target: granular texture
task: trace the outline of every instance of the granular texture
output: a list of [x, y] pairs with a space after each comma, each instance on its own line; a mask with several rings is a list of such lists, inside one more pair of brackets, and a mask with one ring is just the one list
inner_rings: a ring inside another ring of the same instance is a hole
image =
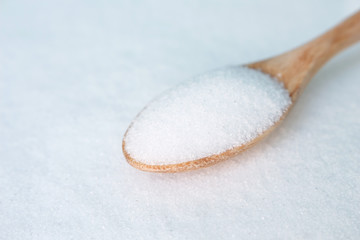
[[149, 104], [138, 116], [133, 122], [125, 137], [126, 149], [130, 156], [137, 161], [150, 165], [173, 164], [190, 161], [224, 152], [235, 147], [240, 146], [254, 139], [279, 120], [291, 103], [288, 91], [275, 79], [260, 71], [244, 67], [228, 67], [200, 75], [164, 93]]

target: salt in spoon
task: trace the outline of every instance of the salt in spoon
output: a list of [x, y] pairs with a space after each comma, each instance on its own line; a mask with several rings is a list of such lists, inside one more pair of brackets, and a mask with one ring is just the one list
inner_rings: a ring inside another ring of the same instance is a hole
[[[222, 152], [197, 159], [179, 163], [163, 164], [148, 164], [134, 159], [127, 150], [126, 136], [133, 124], [130, 125], [125, 134], [122, 145], [124, 154], [129, 164], [136, 168], [144, 171], [157, 172], [178, 172], [196, 169], [209, 166], [234, 156], [257, 143], [275, 129], [287, 115], [306, 85], [314, 75], [329, 59], [342, 50], [360, 40], [360, 11], [359, 11], [334, 28], [310, 42], [295, 49], [275, 57], [257, 62], [244, 65], [249, 68], [256, 69], [275, 78], [282, 83], [288, 92], [291, 99], [291, 104], [278, 120], [272, 125], [255, 138], [250, 141]], [[134, 123], [137, 119], [135, 117]]]

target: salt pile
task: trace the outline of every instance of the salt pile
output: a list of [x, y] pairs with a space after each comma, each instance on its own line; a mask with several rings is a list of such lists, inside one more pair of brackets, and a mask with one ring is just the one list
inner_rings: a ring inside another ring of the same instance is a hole
[[238, 146], [248, 143], [276, 123], [288, 108], [291, 102], [288, 92], [277, 80], [260, 71], [244, 67], [228, 67], [200, 75], [170, 90], [157, 98], [146, 107], [133, 122], [125, 137], [125, 149], [130, 156], [137, 161], [150, 165], [158, 165], [182, 163], [221, 153]]

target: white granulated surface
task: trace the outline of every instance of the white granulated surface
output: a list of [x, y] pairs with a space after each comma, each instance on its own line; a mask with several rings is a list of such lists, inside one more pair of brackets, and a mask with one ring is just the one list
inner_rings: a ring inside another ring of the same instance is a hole
[[200, 75], [163, 94], [148, 105], [134, 121], [125, 138], [127, 152], [137, 161], [150, 165], [172, 164], [190, 161], [220, 153], [238, 146], [248, 143], [277, 122], [292, 102], [287, 91], [279, 82], [268, 75], [256, 70], [245, 67], [229, 67]]
[[299, 45], [318, 35], [360, 7], [359, 0], [330, 1], [326, 0], [307, 0], [299, 1], [275, 0], [172, 1], [164, 0], [151, 1], [25, 0], [3, 0], [0, 4], [0, 240], [122, 239], [190, 240], [245, 239], [360, 239], [360, 226], [360, 44], [334, 57], [311, 81], [282, 124], [268, 137], [240, 155], [211, 167], [189, 172], [173, 174], [158, 174], [139, 171], [128, 164], [122, 155], [122, 138], [131, 121], [151, 99], [187, 78], [223, 66], [249, 63], [275, 55]]

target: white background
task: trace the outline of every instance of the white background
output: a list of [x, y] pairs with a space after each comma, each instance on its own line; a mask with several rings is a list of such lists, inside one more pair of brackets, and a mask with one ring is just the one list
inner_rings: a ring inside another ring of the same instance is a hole
[[219, 67], [250, 62], [269, 57], [298, 46], [328, 29], [359, 8], [360, 2], [350, 0], [288, 1], [284, 0], [234, 1], [41, 1], [3, 0], [0, 6], [0, 239], [265, 239], [358, 239], [360, 233], [360, 44], [348, 49], [329, 62], [313, 79], [283, 124], [269, 137], [253, 148], [235, 158], [209, 168], [191, 172], [175, 174], [159, 174], [140, 172], [127, 164], [122, 154], [121, 145], [122, 137], [129, 123], [145, 104], [159, 93], [194, 75]]

